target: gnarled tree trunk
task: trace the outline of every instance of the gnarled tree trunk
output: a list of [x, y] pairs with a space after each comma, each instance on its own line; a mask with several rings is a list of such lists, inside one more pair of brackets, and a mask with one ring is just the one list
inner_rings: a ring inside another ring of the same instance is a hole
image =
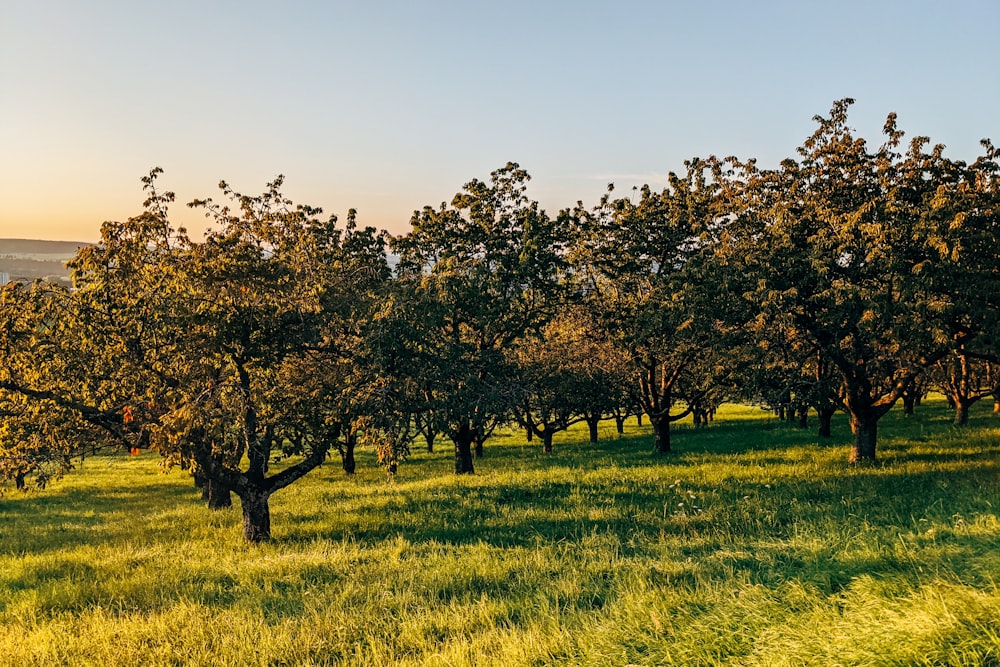
[[876, 461], [877, 427], [878, 417], [868, 414], [851, 414], [851, 426], [854, 437], [849, 457], [849, 464], [872, 463]]
[[553, 451], [553, 439], [554, 431], [546, 427], [544, 428], [541, 436], [543, 443], [543, 452], [550, 455]]
[[240, 496], [243, 518], [244, 538], [251, 543], [257, 543], [268, 541], [271, 536], [269, 504], [269, 493], [256, 489], [251, 488], [244, 491]]

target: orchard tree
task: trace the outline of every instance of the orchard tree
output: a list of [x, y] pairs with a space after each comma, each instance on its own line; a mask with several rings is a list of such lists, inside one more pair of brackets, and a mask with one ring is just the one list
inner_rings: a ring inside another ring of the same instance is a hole
[[[730, 306], [720, 265], [712, 258], [721, 224], [718, 195], [721, 170], [717, 161], [688, 161], [685, 175], [669, 174], [669, 185], [658, 193], [644, 185], [636, 202], [631, 198], [611, 199], [610, 192], [592, 212], [578, 206], [572, 217], [574, 223], [573, 276], [584, 303], [613, 342], [628, 354], [633, 367], [634, 395], [653, 426], [657, 452], [670, 452], [670, 424], [688, 416], [727, 364], [714, 350], [728, 329], [725, 314]], [[680, 399], [685, 407], [673, 411]], [[691, 392], [682, 396], [682, 386]]]
[[[922, 157], [935, 186], [917, 213], [932, 252], [918, 268], [925, 282], [926, 298], [935, 300], [934, 322], [939, 340], [949, 345], [949, 355], [938, 362], [931, 381], [955, 406], [955, 424], [967, 424], [969, 408], [976, 402], [996, 392], [996, 366], [1000, 363], [1000, 253], [997, 243], [1000, 236], [1000, 154], [987, 139], [983, 141], [984, 154], [971, 164], [942, 158], [943, 146], [935, 146]], [[913, 145], [921, 145], [926, 139], [918, 138]]]
[[170, 312], [168, 282], [170, 258], [187, 240], [173, 233], [166, 224], [165, 211], [173, 195], [156, 191], [154, 184], [158, 169], [143, 179], [148, 196], [143, 213], [122, 223], [109, 222], [102, 225], [102, 243], [80, 249], [69, 266], [74, 279], [74, 290], [40, 280], [29, 285], [9, 284], [0, 293], [0, 413], [5, 423], [0, 441], [6, 468], [43, 471], [43, 479], [66, 469], [74, 457], [109, 445], [130, 451], [148, 445], [151, 425], [162, 413], [160, 398], [170, 381], [165, 374], [173, 357], [174, 341], [161, 326]]
[[[175, 379], [165, 398], [167, 409], [156, 432], [155, 446], [173, 461], [194, 460], [205, 476], [235, 493], [241, 501], [245, 539], [254, 543], [270, 539], [269, 497], [321, 465], [343, 431], [342, 413], [336, 408], [351, 361], [359, 338], [356, 327], [365, 317], [388, 273], [383, 236], [371, 228], [358, 230], [352, 213], [344, 230], [338, 227], [336, 215], [322, 220], [319, 208], [294, 204], [281, 194], [281, 176], [259, 196], [240, 195], [223, 182], [219, 185], [228, 202], [220, 205], [209, 199], [192, 202], [191, 206], [205, 210], [215, 224], [202, 243], [192, 244], [179, 259], [172, 286], [184, 296], [173, 316], [180, 352], [171, 370]], [[269, 475], [272, 458], [279, 453], [299, 460]]]
[[563, 265], [558, 224], [525, 195], [529, 175], [516, 164], [511, 163], [492, 173], [488, 182], [472, 179], [448, 206], [428, 207], [413, 214], [410, 232], [392, 243], [398, 255], [399, 307], [413, 328], [397, 340], [409, 342], [406, 355], [422, 365], [411, 377], [419, 380], [419, 391], [426, 401], [420, 414], [455, 443], [455, 470], [457, 474], [473, 473], [472, 444], [483, 437], [495, 422], [508, 419], [518, 397], [510, 385], [511, 374], [504, 352], [528, 331], [536, 331], [548, 321], [558, 303], [559, 276]]
[[[166, 464], [194, 468], [222, 498], [232, 492], [241, 500], [245, 539], [256, 543], [270, 538], [269, 497], [321, 464], [341, 433], [340, 399], [360, 335], [356, 332], [388, 276], [383, 235], [371, 229], [358, 230], [351, 215], [345, 230], [338, 228], [336, 218], [320, 219], [320, 209], [293, 204], [280, 193], [280, 176], [259, 197], [243, 196], [221, 183], [227, 204], [196, 200], [217, 225], [199, 244], [169, 225], [167, 209], [174, 195], [156, 190], [157, 168], [144, 181], [148, 197], [143, 214], [125, 221], [104, 223], [100, 243], [80, 250], [70, 265], [76, 289], [33, 295], [4, 343], [22, 355], [7, 363], [0, 387], [40, 405], [52, 404], [75, 417], [60, 422], [68, 426], [82, 424], [131, 449], [149, 446], [163, 454]], [[268, 474], [274, 456], [299, 458]]]
[[958, 186], [963, 177], [958, 164], [942, 157], [942, 146], [926, 153], [924, 137], [913, 140], [905, 154], [900, 152], [903, 133], [897, 129], [894, 113], [885, 124], [886, 143], [873, 152], [847, 125], [847, 113], [852, 99], [836, 101], [828, 118], [817, 116], [818, 128], [798, 150], [800, 160], [786, 159], [777, 170], [759, 170], [752, 161], [744, 164], [737, 182], [738, 219], [730, 225], [729, 251], [753, 286], [745, 296], [760, 308], [763, 319], [784, 321], [800, 340], [836, 370], [839, 404], [849, 415], [854, 436], [850, 462], [875, 461], [878, 422], [927, 368], [945, 356], [955, 333], [943, 277], [949, 273], [930, 233], [939, 189]]
[[591, 441], [596, 441], [598, 421], [618, 406], [628, 377], [627, 358], [605, 340], [583, 309], [567, 307], [561, 311], [536, 334], [529, 334], [520, 339], [510, 353], [516, 373], [516, 381], [522, 392], [522, 400], [513, 412], [520, 425], [540, 438], [546, 453], [552, 452], [552, 436], [578, 422], [588, 422]]

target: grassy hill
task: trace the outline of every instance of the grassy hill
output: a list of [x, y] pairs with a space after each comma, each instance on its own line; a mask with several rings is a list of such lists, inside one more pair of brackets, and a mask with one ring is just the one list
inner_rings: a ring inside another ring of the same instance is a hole
[[893, 411], [881, 424], [880, 465], [855, 469], [846, 465], [847, 424], [839, 418], [831, 444], [747, 408], [726, 406], [710, 428], [677, 430], [674, 455], [654, 457], [650, 435], [635, 426], [621, 439], [606, 427], [601, 443], [589, 444], [581, 430], [564, 434], [548, 457], [514, 433], [490, 441], [474, 476], [456, 477], [444, 442], [439, 453], [418, 452], [390, 482], [365, 451], [358, 474], [349, 479], [331, 462], [272, 500], [274, 542], [253, 548], [241, 541], [239, 510], [208, 512], [186, 473], [161, 471], [156, 455], [95, 457], [46, 490], [0, 498], [0, 653], [5, 664], [228, 665], [824, 665], [1000, 665], [1000, 422], [982, 405], [968, 428], [954, 429], [946, 406], [930, 401], [911, 419]]
[[28, 282], [37, 278], [60, 279], [68, 279], [69, 273], [64, 265], [76, 252], [78, 248], [88, 244], [81, 242], [31, 240], [23, 239], [0, 239], [0, 272], [9, 274], [10, 280]]

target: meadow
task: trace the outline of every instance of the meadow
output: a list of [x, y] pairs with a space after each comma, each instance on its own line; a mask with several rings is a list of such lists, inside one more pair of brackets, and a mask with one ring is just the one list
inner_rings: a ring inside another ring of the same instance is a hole
[[623, 438], [602, 424], [602, 442], [587, 443], [584, 430], [560, 434], [550, 456], [517, 432], [490, 440], [474, 476], [455, 476], [447, 442], [436, 453], [416, 452], [391, 481], [363, 451], [356, 476], [346, 477], [332, 461], [272, 498], [273, 541], [258, 547], [242, 542], [239, 510], [207, 511], [186, 472], [161, 470], [156, 455], [93, 457], [48, 489], [21, 494], [8, 488], [0, 501], [0, 663], [12, 665], [604, 665], [1000, 665], [1000, 420], [978, 405], [967, 428], [954, 428], [943, 401], [927, 401], [912, 418], [893, 411], [880, 424], [880, 462], [866, 467], [847, 466], [848, 424], [839, 414], [829, 443], [750, 408], [726, 406], [709, 428], [676, 430], [673, 455], [655, 457], [647, 429], [631, 425]]

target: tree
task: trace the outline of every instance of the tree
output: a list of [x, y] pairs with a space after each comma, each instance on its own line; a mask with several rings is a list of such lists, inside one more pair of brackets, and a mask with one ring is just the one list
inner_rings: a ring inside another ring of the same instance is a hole
[[[927, 171], [934, 175], [934, 190], [926, 195], [917, 214], [931, 252], [918, 268], [924, 280], [926, 295], [934, 300], [934, 322], [938, 339], [949, 347], [949, 355], [938, 362], [932, 381], [954, 404], [956, 425], [967, 424], [969, 408], [976, 402], [994, 393], [996, 382], [996, 365], [1000, 363], [997, 342], [1000, 338], [1000, 253], [997, 249], [997, 239], [1000, 234], [1000, 154], [988, 140], [982, 140], [984, 154], [971, 164], [943, 159], [943, 146], [935, 146], [923, 158]], [[914, 146], [923, 145], [927, 139], [914, 139]]]
[[[19, 334], [34, 336], [18, 376], [8, 372], [3, 387], [33, 401], [48, 401], [77, 416], [65, 424], [83, 423], [100, 429], [132, 448], [149, 446], [164, 455], [166, 464], [191, 467], [224, 494], [235, 493], [241, 501], [245, 539], [256, 543], [270, 538], [269, 497], [321, 464], [342, 430], [338, 402], [358, 338], [357, 331], [388, 272], [383, 235], [371, 228], [357, 230], [352, 212], [345, 230], [338, 228], [335, 216], [322, 221], [318, 208], [293, 204], [280, 193], [280, 176], [258, 197], [240, 195], [223, 183], [219, 187], [235, 208], [208, 200], [195, 201], [218, 225], [198, 244], [170, 226], [166, 210], [174, 195], [155, 190], [156, 168], [143, 180], [148, 196], [145, 212], [124, 222], [104, 223], [100, 243], [81, 250], [71, 263], [75, 289], [30, 300], [38, 308], [48, 308]], [[272, 453], [301, 458], [269, 475]], [[25, 371], [32, 363], [46, 375], [36, 378]]]
[[[611, 200], [610, 192], [592, 212], [578, 206], [573, 216], [576, 243], [573, 254], [573, 274], [584, 303], [617, 346], [627, 351], [632, 363], [636, 399], [653, 424], [657, 452], [670, 452], [670, 424], [687, 416], [713, 384], [713, 376], [725, 370], [723, 360], [711, 351], [726, 330], [726, 298], [719, 264], [711, 258], [721, 216], [717, 206], [719, 166], [715, 161], [690, 160], [685, 176], [670, 173], [668, 186], [659, 193], [644, 185], [638, 203], [626, 198]], [[680, 398], [686, 406], [678, 412], [671, 412]], [[690, 392], [681, 396], [682, 387]]]
[[[320, 220], [321, 209], [292, 203], [280, 193], [280, 176], [258, 197], [238, 194], [223, 182], [219, 187], [236, 208], [207, 199], [190, 204], [203, 210], [217, 225], [200, 244], [192, 244], [180, 259], [174, 283], [186, 295], [175, 318], [184, 331], [178, 332], [183, 368], [175, 367], [178, 380], [166, 397], [169, 410], [160, 420], [155, 444], [164, 455], [195, 460], [206, 476], [228, 488], [241, 499], [245, 539], [253, 543], [270, 539], [269, 497], [319, 466], [344, 429], [336, 406], [347, 372], [339, 367], [350, 364], [357, 338], [357, 323], [365, 318], [375, 292], [388, 275], [382, 235], [371, 228], [357, 229], [352, 211], [345, 230], [338, 229], [336, 216]], [[302, 459], [269, 476], [269, 468], [274, 451]]]
[[525, 335], [510, 352], [519, 385], [523, 393], [522, 402], [513, 410], [518, 422], [542, 440], [544, 452], [552, 452], [552, 435], [584, 420], [590, 428], [591, 441], [597, 441], [597, 421], [617, 407], [627, 378], [627, 359], [604, 339], [584, 311], [578, 308], [566, 307], [536, 334]]
[[400, 333], [390, 347], [406, 342], [406, 352], [392, 357], [394, 364], [407, 357], [410, 377], [421, 381], [412, 385], [426, 401], [419, 412], [455, 443], [456, 474], [473, 473], [472, 443], [483, 436], [498, 419], [507, 419], [519, 396], [510, 387], [511, 374], [504, 353], [526, 332], [539, 329], [549, 319], [557, 301], [558, 279], [562, 265], [558, 224], [525, 195], [529, 175], [516, 164], [510, 163], [491, 174], [490, 181], [471, 180], [450, 204], [413, 213], [410, 233], [394, 240], [393, 247], [401, 259], [397, 268], [398, 300], [394, 327]]
[[847, 127], [850, 98], [835, 102], [828, 118], [817, 116], [818, 128], [798, 150], [800, 160], [786, 159], [777, 170], [759, 170], [752, 161], [744, 164], [735, 185], [738, 217], [730, 226], [730, 253], [755, 286], [746, 295], [768, 321], [784, 320], [806, 346], [837, 370], [839, 404], [849, 415], [854, 436], [849, 461], [867, 462], [876, 460], [877, 422], [900, 399], [920, 374], [946, 354], [948, 346], [948, 305], [941, 277], [946, 274], [930, 231], [935, 209], [934, 200], [941, 188], [957, 187], [962, 178], [958, 164], [943, 158], [941, 146], [925, 153], [926, 138], [915, 138], [905, 155], [898, 152], [903, 135], [892, 113], [885, 124], [886, 142], [874, 152]]
[[162, 289], [168, 272], [149, 268], [167, 266], [166, 259], [184, 239], [173, 235], [165, 222], [165, 211], [173, 195], [155, 191], [154, 182], [158, 169], [142, 180], [149, 195], [143, 213], [122, 223], [104, 223], [100, 246], [82, 248], [70, 265], [76, 288], [38, 281], [30, 285], [10, 284], [0, 293], [2, 325], [0, 329], [0, 401], [6, 406], [4, 454], [12, 467], [43, 471], [43, 479], [67, 469], [73, 457], [111, 445], [129, 450], [148, 445], [150, 431], [147, 426], [161, 414], [160, 399], [165, 382], [163, 361], [172, 358], [172, 339], [155, 331], [170, 307], [164, 304], [171, 291]]

